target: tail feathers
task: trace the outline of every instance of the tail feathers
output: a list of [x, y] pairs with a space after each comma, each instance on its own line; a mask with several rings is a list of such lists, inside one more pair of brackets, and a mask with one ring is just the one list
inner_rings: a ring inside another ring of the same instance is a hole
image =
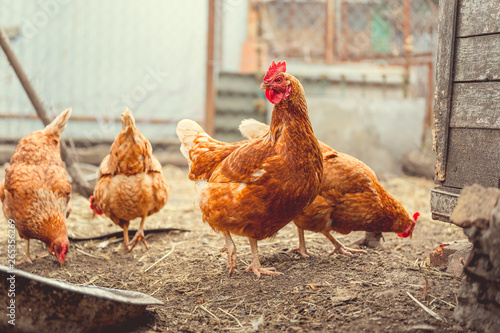
[[251, 119], [244, 119], [239, 126], [239, 129], [244, 138], [251, 139], [256, 139], [268, 133], [269, 129], [269, 126], [254, 119], [249, 118]]
[[124, 113], [123, 111], [121, 115], [122, 127], [122, 133], [126, 135], [128, 135], [133, 139], [136, 144], [141, 142], [141, 138], [140, 137], [139, 132], [135, 124], [135, 119], [131, 111], [126, 107]]
[[190, 158], [189, 153], [197, 143], [212, 140], [212, 139], [202, 128], [199, 124], [192, 120], [184, 119], [179, 122], [177, 126], [176, 132], [181, 142], [181, 146], [180, 148], [181, 152], [186, 159], [191, 162]]
[[68, 108], [60, 114], [49, 124], [45, 127], [45, 133], [55, 135], [59, 137], [60, 137], [62, 133], [65, 129], [67, 125], [69, 119], [71, 115], [72, 111], [71, 107], [69, 108]]

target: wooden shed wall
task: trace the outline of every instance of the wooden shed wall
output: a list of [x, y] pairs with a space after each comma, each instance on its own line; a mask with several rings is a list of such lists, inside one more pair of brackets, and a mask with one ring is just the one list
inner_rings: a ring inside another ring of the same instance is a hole
[[500, 187], [500, 7], [496, 0], [448, 0], [440, 2], [438, 59], [435, 116], [435, 141], [437, 156], [436, 181], [447, 187], [460, 188], [475, 183], [485, 186]]

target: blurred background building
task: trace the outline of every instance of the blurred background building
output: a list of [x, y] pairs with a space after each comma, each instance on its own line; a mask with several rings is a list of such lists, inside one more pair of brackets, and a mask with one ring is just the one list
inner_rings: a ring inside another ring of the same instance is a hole
[[[272, 108], [258, 88], [264, 73], [272, 60], [286, 60], [288, 72], [297, 76], [304, 85], [311, 118], [316, 135], [331, 146], [360, 158], [377, 171], [398, 172], [402, 154], [425, 147], [429, 137], [432, 108], [435, 51], [437, 36], [437, 0], [193, 0], [189, 1], [81, 0], [0, 0], [0, 24], [7, 32], [23, 66], [48, 110], [54, 115], [69, 106], [73, 106], [73, 116], [65, 136], [72, 139], [77, 147], [111, 142], [121, 128], [120, 115], [126, 105], [133, 111], [140, 129], [157, 147], [176, 145], [175, 126], [181, 118], [190, 118], [200, 122], [219, 139], [230, 141], [242, 140], [236, 128], [241, 119], [252, 117], [267, 122]], [[0, 53], [0, 139], [5, 143], [15, 143], [21, 137], [42, 126], [4, 54]]]

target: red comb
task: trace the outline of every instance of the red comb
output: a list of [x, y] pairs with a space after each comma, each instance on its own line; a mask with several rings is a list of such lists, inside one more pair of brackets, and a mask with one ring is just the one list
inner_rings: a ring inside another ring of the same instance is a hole
[[263, 80], [266, 81], [270, 80], [276, 73], [285, 72], [286, 72], [286, 61], [283, 61], [279, 62], [276, 64], [274, 60], [273, 61], [268, 70]]
[[420, 213], [419, 212], [415, 212], [413, 216], [413, 219], [416, 221], [420, 215]]

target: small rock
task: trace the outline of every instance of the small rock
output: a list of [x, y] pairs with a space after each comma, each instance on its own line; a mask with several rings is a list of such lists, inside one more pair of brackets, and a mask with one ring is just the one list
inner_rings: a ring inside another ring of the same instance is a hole
[[336, 296], [331, 298], [332, 304], [334, 307], [348, 302], [356, 300], [357, 297], [355, 296]]
[[429, 255], [430, 261], [431, 266], [440, 268], [450, 274], [457, 276], [461, 276], [463, 273], [463, 268], [472, 248], [472, 244], [467, 240], [464, 239], [459, 241], [441, 244], [436, 250]]

